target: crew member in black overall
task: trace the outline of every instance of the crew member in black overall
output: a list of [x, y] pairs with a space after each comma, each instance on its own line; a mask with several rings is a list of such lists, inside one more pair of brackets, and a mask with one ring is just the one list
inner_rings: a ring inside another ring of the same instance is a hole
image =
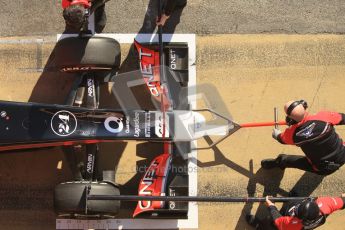
[[268, 208], [270, 215], [265, 217], [264, 219], [261, 219], [252, 215], [246, 215], [246, 221], [257, 230], [268, 230], [272, 229], [285, 230], [299, 230], [314, 229], [322, 225], [326, 222], [326, 218], [335, 211], [345, 208], [345, 194], [343, 194], [339, 197], [328, 197], [308, 198], [304, 200], [288, 202], [279, 212], [277, 208], [274, 203], [269, 200], [269, 197], [266, 197], [266, 204]]
[[283, 170], [286, 168], [297, 168], [306, 171], [312, 172], [321, 175], [328, 175], [339, 169], [345, 162], [345, 147], [342, 140], [335, 131], [334, 125], [345, 125], [345, 114], [334, 112], [322, 111], [314, 115], [310, 115], [306, 110], [308, 106], [306, 101], [302, 100], [298, 101], [290, 101], [285, 104], [284, 108], [286, 115], [286, 121], [289, 126], [283, 133], [278, 129], [274, 129], [272, 134], [273, 138], [283, 144], [295, 145], [301, 148], [306, 156], [302, 156], [281, 154], [275, 159], [268, 159], [262, 160], [261, 164], [262, 168], [267, 169], [278, 167]]
[[[140, 34], [143, 33], [148, 34], [146, 33], [152, 34], [155, 30], [157, 25], [163, 25], [163, 33], [173, 34], [175, 30], [176, 26], [179, 22], [179, 19], [183, 10], [187, 3], [187, 0], [150, 0], [148, 5], [143, 24], [138, 33]], [[157, 1], [162, 1], [162, 15], [160, 21], [158, 16]]]
[[101, 33], [106, 25], [107, 20], [105, 10], [105, 3], [110, 0], [62, 0], [63, 16], [66, 22], [66, 26], [65, 33], [78, 33], [82, 30], [87, 30], [87, 25], [88, 15], [94, 13], [95, 19], [95, 33]]

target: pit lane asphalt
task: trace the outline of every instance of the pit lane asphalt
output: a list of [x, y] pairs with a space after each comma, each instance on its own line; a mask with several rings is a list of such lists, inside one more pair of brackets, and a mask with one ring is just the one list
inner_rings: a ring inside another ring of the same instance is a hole
[[[281, 1], [271, 0], [247, 0], [243, 1], [233, 0], [219, 0], [215, 1], [207, 0], [188, 0], [187, 7], [183, 10], [181, 18], [181, 23], [175, 32], [182, 33], [195, 33], [199, 35], [218, 34], [248, 34], [271, 33], [296, 34], [317, 33], [344, 33], [345, 29], [344, 20], [345, 2], [341, 0], [306, 0], [302, 1], [298, 0]], [[0, 0], [0, 36], [10, 36], [53, 35], [63, 30], [63, 20], [61, 16], [62, 11], [60, 5], [61, 0], [32, 0], [29, 2], [25, 0], [10, 1]], [[107, 4], [108, 23], [105, 32], [120, 33], [137, 33], [142, 26], [145, 13], [148, 5], [154, 5], [156, 0], [142, 0], [136, 1], [111, 0]]]
[[[219, 1], [215, 2], [191, 0], [182, 15], [181, 22], [177, 27], [176, 32], [197, 33], [197, 78], [201, 91], [205, 88], [217, 89], [221, 99], [214, 101], [216, 109], [222, 113], [229, 114], [238, 122], [269, 121], [273, 118], [273, 106], [280, 107], [280, 118], [283, 119], [281, 105], [287, 100], [305, 98], [310, 104], [312, 113], [324, 108], [337, 111], [345, 111], [343, 88], [345, 38], [341, 35], [313, 35], [317, 33], [344, 33], [344, 2], [340, 1], [263, 1]], [[323, 178], [291, 169], [282, 172], [278, 170], [263, 171], [259, 169], [260, 159], [273, 156], [281, 152], [301, 154], [296, 148], [279, 145], [272, 140], [270, 127], [238, 131], [226, 141], [212, 151], [199, 152], [199, 172], [198, 183], [200, 195], [229, 195], [236, 196], [252, 194], [259, 195], [265, 192], [284, 195], [295, 186], [305, 194], [320, 195], [337, 195], [345, 191], [344, 168], [329, 177]], [[31, 1], [30, 8], [25, 1], [0, 1], [1, 34], [0, 47], [0, 95], [2, 100], [27, 101], [33, 94], [38, 102], [61, 103], [70, 86], [71, 78], [58, 78], [51, 74], [45, 75], [45, 80], [40, 78], [41, 73], [36, 71], [37, 66], [44, 65], [54, 45], [55, 34], [63, 31], [63, 23], [58, 6], [51, 7], [57, 1]], [[0, 169], [0, 224], [5, 229], [52, 229], [55, 225], [55, 218], [52, 205], [52, 198], [54, 185], [71, 177], [71, 173], [64, 167], [66, 163], [60, 150], [56, 148], [1, 154]], [[254, 214], [258, 205], [230, 204], [199, 204], [199, 221], [200, 229], [218, 228], [239, 229], [248, 228], [244, 222], [244, 213], [251, 210]], [[107, 8], [108, 22], [105, 32], [137, 32], [141, 26], [148, 1], [130, 1], [126, 3], [111, 0]], [[131, 167], [134, 161], [143, 159], [135, 157], [136, 143], [109, 145], [108, 158], [115, 152], [121, 156], [119, 168]], [[329, 217], [326, 225], [320, 229], [342, 229], [343, 213], [339, 212]], [[124, 171], [116, 177], [119, 183], [126, 183], [128, 179], [135, 176], [133, 170]], [[35, 44], [10, 44], [6, 41], [24, 40], [44, 39], [42, 46]], [[345, 134], [343, 127], [336, 127], [343, 138]], [[59, 161], [63, 161], [62, 169], [57, 168]], [[34, 90], [40, 80], [40, 89]], [[244, 35], [232, 35], [227, 33], [239, 33]], [[122, 47], [124, 55], [127, 47]]]

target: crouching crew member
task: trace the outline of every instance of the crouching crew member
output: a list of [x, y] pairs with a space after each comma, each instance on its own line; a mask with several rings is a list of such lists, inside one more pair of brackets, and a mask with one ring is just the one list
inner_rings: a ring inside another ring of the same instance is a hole
[[345, 147], [342, 140], [335, 131], [334, 125], [345, 125], [345, 114], [334, 112], [322, 111], [314, 115], [308, 114], [307, 109], [307, 103], [303, 99], [298, 101], [290, 101], [285, 104], [284, 108], [286, 115], [286, 121], [289, 126], [283, 133], [278, 129], [274, 129], [272, 134], [273, 138], [283, 144], [295, 145], [301, 148], [306, 156], [301, 156], [281, 154], [275, 159], [268, 159], [262, 160], [261, 164], [262, 168], [267, 169], [278, 167], [282, 169], [289, 168], [297, 168], [306, 171], [312, 172], [321, 175], [328, 175], [339, 169], [345, 162]]

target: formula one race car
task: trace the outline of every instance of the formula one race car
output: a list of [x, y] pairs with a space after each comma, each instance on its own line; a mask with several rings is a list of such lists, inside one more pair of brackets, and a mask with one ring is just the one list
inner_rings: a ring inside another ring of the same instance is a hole
[[[10, 150], [28, 148], [38, 148], [50, 146], [62, 146], [68, 159], [82, 148], [86, 154], [82, 169], [78, 168], [80, 175], [76, 180], [60, 184], [55, 189], [55, 208], [58, 215], [84, 216], [117, 216], [120, 206], [120, 201], [86, 201], [86, 194], [99, 195], [120, 195], [119, 187], [114, 182], [114, 174], [98, 176], [96, 162], [99, 151], [98, 142], [126, 140], [159, 141], [165, 146], [164, 153], [153, 160], [142, 180], [139, 187], [139, 195], [159, 195], [163, 194], [188, 195], [188, 178], [186, 173], [169, 173], [172, 164], [176, 167], [186, 167], [187, 162], [177, 151], [190, 152], [190, 142], [193, 135], [182, 129], [189, 121], [191, 126], [195, 119], [195, 112], [189, 111], [187, 103], [174, 103], [175, 108], [179, 107], [178, 111], [169, 110], [165, 111], [141, 109], [129, 110], [125, 107], [119, 110], [103, 109], [98, 109], [100, 98], [100, 85], [111, 81], [115, 78], [124, 78], [129, 77], [135, 80], [135, 76], [140, 76], [143, 84], [147, 86], [148, 93], [152, 95], [153, 103], [159, 104], [162, 100], [167, 101], [167, 97], [161, 98], [161, 88], [159, 74], [159, 57], [156, 50], [158, 45], [145, 46], [135, 42], [139, 57], [141, 70], [123, 74], [117, 74], [120, 64], [121, 53], [119, 43], [114, 39], [99, 37], [81, 36], [64, 38], [56, 44], [55, 55], [56, 70], [66, 73], [77, 73], [75, 83], [66, 101], [66, 105], [53, 105], [32, 103], [0, 102], [1, 115], [0, 130], [4, 130], [7, 134], [0, 137], [0, 150]], [[185, 88], [188, 82], [188, 48], [185, 43], [167, 45], [164, 49], [166, 61], [170, 63], [167, 71], [177, 88]], [[188, 205], [184, 204], [174, 205], [162, 202], [148, 202], [140, 201], [133, 215], [145, 214], [151, 211], [166, 216], [168, 210], [169, 214], [176, 213], [182, 216], [186, 215]], [[179, 141], [179, 147], [170, 143], [174, 141]], [[98, 53], [103, 55], [94, 55]]]

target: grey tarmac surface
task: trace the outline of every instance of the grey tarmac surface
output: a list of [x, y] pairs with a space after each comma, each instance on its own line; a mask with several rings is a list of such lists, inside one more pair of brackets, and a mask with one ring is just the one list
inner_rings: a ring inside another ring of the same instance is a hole
[[[181, 33], [194, 33], [199, 35], [216, 34], [247, 34], [270, 33], [282, 33], [287, 34], [344, 33], [345, 29], [345, 14], [345, 2], [340, 0], [242, 0], [188, 0], [187, 7], [183, 10], [181, 18], [182, 23], [178, 26], [176, 32]], [[20, 36], [43, 35], [52, 35], [64, 29], [61, 13], [60, 0], [30, 0], [30, 3], [26, 0], [7, 1], [3, 0], [0, 3], [0, 36]], [[108, 23], [104, 32], [119, 33], [137, 33], [140, 29], [143, 23], [145, 13], [148, 5], [154, 5], [156, 0], [111, 0], [107, 4]]]

